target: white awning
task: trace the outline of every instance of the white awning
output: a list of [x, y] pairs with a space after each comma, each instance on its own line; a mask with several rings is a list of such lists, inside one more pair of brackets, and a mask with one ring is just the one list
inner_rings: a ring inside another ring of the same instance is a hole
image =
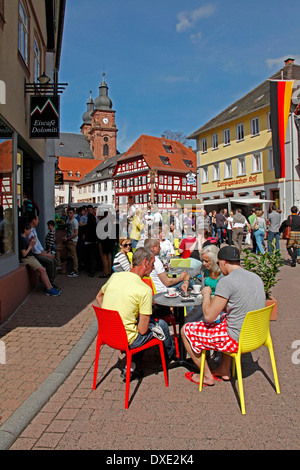
[[241, 197], [239, 198], [229, 198], [230, 202], [245, 204], [256, 204], [269, 203], [276, 202], [273, 200], [269, 200], [257, 198], [247, 198]]
[[273, 200], [269, 200], [257, 198], [240, 197], [238, 198], [224, 198], [220, 199], [204, 200], [201, 203], [202, 206], [208, 205], [229, 204], [227, 203], [248, 204], [252, 205], [256, 204], [271, 203], [276, 202]]

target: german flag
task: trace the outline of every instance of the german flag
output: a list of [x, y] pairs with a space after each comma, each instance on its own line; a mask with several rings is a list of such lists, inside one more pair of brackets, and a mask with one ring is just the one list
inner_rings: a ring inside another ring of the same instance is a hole
[[275, 178], [285, 178], [285, 140], [288, 120], [290, 109], [292, 91], [294, 80], [286, 81], [283, 80], [277, 81], [270, 80], [270, 98], [271, 120], [272, 139], [273, 151], [273, 156], [275, 171]]

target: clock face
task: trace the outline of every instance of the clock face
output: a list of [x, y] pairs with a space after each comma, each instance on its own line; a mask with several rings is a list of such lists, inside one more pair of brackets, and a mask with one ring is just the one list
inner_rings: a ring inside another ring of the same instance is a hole
[[104, 124], [108, 124], [109, 121], [108, 118], [103, 118], [102, 120]]

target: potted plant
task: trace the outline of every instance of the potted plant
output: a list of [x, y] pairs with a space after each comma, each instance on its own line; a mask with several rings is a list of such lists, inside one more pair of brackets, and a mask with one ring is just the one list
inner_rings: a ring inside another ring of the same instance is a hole
[[259, 276], [263, 281], [266, 297], [266, 306], [267, 306], [275, 302], [271, 317], [271, 320], [277, 320], [277, 301], [271, 294], [271, 290], [276, 284], [279, 280], [277, 277], [281, 267], [283, 263], [283, 259], [280, 250], [275, 250], [275, 241], [272, 244], [272, 255], [268, 251], [263, 254], [256, 254], [252, 253], [247, 249], [243, 250], [244, 256], [243, 260], [245, 269], [253, 272]]

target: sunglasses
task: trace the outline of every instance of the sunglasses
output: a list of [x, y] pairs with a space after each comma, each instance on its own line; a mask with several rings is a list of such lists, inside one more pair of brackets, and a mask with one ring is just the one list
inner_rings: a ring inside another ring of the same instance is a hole
[[124, 247], [130, 247], [133, 245], [130, 243], [126, 244], [121, 245]]

